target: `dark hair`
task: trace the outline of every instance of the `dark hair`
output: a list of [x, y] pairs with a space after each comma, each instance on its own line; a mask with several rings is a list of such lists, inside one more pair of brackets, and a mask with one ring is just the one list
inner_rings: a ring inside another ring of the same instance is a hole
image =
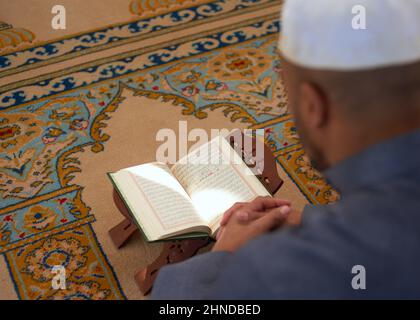
[[355, 112], [363, 112], [379, 108], [381, 112], [395, 112], [407, 110], [411, 108], [420, 108], [420, 61], [411, 64], [381, 68], [363, 71], [352, 71], [348, 72], [316, 70], [293, 66], [296, 68], [298, 81], [304, 81], [312, 83], [325, 93], [326, 98], [333, 104], [341, 106], [350, 113]]

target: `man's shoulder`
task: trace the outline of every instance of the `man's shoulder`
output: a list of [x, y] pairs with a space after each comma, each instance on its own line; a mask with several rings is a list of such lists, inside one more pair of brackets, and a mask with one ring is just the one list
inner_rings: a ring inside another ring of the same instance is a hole
[[[414, 204], [419, 202], [411, 196], [390, 196], [386, 188], [373, 188], [366, 197], [366, 191], [354, 194], [332, 205], [320, 206], [308, 206], [304, 212], [302, 224], [299, 228], [289, 228], [271, 233], [248, 244], [240, 254], [244, 261], [249, 261], [249, 268], [255, 271], [255, 276], [271, 290], [273, 297], [281, 297], [286, 294], [283, 290], [288, 287], [287, 297], [293, 296], [293, 292], [299, 293], [306, 292], [307, 297], [326, 297], [338, 293], [343, 294], [343, 297], [352, 297], [355, 293], [350, 284], [353, 270], [356, 266], [362, 266], [368, 270], [371, 281], [381, 286], [384, 281], [389, 288], [401, 286], [412, 287], [412, 280], [407, 276], [420, 266], [420, 256], [417, 249], [420, 242], [420, 217]], [[389, 280], [389, 274], [396, 274], [400, 277]], [[372, 289], [369, 293], [374, 296], [381, 293]], [[319, 288], [326, 288], [323, 293], [318, 292]], [[403, 259], [407, 264], [399, 264]], [[288, 285], [283, 286], [286, 280]]]

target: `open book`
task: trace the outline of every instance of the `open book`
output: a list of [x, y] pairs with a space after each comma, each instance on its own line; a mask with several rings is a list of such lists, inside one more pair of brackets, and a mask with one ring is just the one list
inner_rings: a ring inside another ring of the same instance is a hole
[[266, 196], [270, 195], [263, 185], [229, 144], [224, 137], [220, 136], [196, 149], [180, 160], [170, 168], [164, 163], [149, 163], [124, 169], [117, 172], [108, 174], [121, 198], [125, 203], [135, 221], [143, 233], [147, 241], [170, 240], [210, 236], [214, 238], [224, 212], [237, 202], [249, 201], [258, 196]]

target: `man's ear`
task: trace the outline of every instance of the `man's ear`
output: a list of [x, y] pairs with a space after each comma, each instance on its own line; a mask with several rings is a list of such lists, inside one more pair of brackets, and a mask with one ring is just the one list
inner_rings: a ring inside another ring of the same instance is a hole
[[299, 93], [300, 97], [299, 102], [300, 106], [299, 107], [301, 120], [305, 122], [306, 126], [313, 129], [323, 127], [327, 123], [329, 115], [329, 108], [328, 101], [322, 90], [315, 85], [311, 83], [305, 82], [300, 85]]

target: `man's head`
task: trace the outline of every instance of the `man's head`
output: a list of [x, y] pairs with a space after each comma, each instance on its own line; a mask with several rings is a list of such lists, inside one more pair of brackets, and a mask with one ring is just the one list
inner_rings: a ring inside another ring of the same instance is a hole
[[[283, 76], [288, 93], [290, 111], [294, 116], [301, 141], [314, 164], [318, 169], [323, 170], [366, 148], [372, 144], [420, 127], [420, 0], [341, 0], [317, 0], [313, 1], [291, 0], [286, 3], [283, 16], [283, 36], [280, 47], [283, 57]], [[367, 30], [352, 30], [352, 5], [366, 2]], [[402, 28], [391, 24], [383, 30], [379, 30], [393, 21], [383, 22], [382, 15], [387, 15], [391, 9], [395, 11], [393, 19], [402, 20], [403, 29], [396, 32], [387, 32], [388, 28]], [[418, 19], [411, 22], [404, 19], [417, 17]]]
[[283, 59], [283, 76], [288, 93], [289, 103], [289, 110], [294, 116], [296, 124], [302, 143], [314, 164], [318, 169], [323, 170], [374, 143], [404, 132], [420, 127], [420, 62], [403, 66], [384, 68], [374, 70], [353, 72], [317, 71], [295, 65]]

